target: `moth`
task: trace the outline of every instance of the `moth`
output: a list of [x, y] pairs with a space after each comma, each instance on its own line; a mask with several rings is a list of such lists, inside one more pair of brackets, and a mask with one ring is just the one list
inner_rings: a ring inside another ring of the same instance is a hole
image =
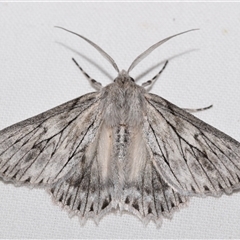
[[149, 48], [136, 58], [127, 70], [120, 71], [113, 59], [97, 45], [88, 39], [76, 33], [64, 29], [87, 41], [107, 59], [118, 73], [113, 82], [105, 87], [85, 73], [79, 65], [75, 62], [97, 90], [63, 104], [31, 118], [8, 127], [0, 131], [0, 177], [5, 181], [9, 181], [17, 185], [24, 185], [34, 187], [40, 187], [48, 191], [56, 203], [66, 209], [70, 215], [77, 215], [83, 222], [92, 217], [96, 222], [111, 211], [130, 212], [145, 222], [152, 220], [157, 224], [161, 224], [163, 218], [171, 218], [175, 211], [186, 205], [192, 196], [201, 197], [210, 195], [219, 196], [223, 193], [229, 193], [240, 188], [240, 143], [232, 138], [164, 99], [148, 92], [146, 88], [150, 86], [162, 72], [167, 63], [155, 77], [139, 86], [129, 74], [134, 67], [154, 50], [167, 41], [185, 32], [174, 35], [158, 42]]

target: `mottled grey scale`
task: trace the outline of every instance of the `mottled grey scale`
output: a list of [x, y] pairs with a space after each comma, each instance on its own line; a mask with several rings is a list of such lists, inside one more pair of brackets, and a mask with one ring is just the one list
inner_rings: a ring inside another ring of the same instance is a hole
[[146, 159], [146, 163], [144, 167], [140, 173], [139, 181], [126, 184], [124, 190], [124, 195], [122, 203], [123, 205], [123, 209], [131, 211], [141, 218], [143, 217], [147, 220], [151, 219], [156, 221], [156, 222], [164, 217], [171, 217], [174, 211], [180, 207], [185, 205], [188, 200], [186, 197], [180, 195], [176, 192], [167, 184], [163, 180], [153, 165], [150, 159]]
[[[67, 126], [71, 124], [72, 118], [81, 115], [81, 111], [85, 113], [91, 105], [97, 107], [93, 104], [97, 100], [93, 98], [93, 94], [89, 94], [87, 95], [57, 107], [55, 111], [51, 109], [47, 112], [34, 117], [34, 120], [30, 119], [14, 125], [2, 131], [3, 135], [0, 135], [1, 142], [0, 149], [3, 149], [0, 154], [0, 171], [4, 174], [1, 176], [7, 180], [14, 176], [15, 181], [25, 182], [25, 181], [30, 178], [32, 183], [39, 184], [40, 181], [43, 185], [47, 184], [44, 178], [52, 182], [57, 180], [56, 176], [61, 166], [60, 164], [62, 158], [62, 164], [66, 163], [68, 152], [63, 153], [67, 143], [72, 146], [75, 142], [70, 142], [66, 141], [62, 143], [62, 147], [58, 146], [57, 154], [52, 155], [52, 152], [56, 150], [56, 146], [59, 142], [59, 136], [64, 134], [64, 130], [68, 129]], [[3, 136], [5, 136], [6, 131], [12, 132], [17, 131], [17, 138], [13, 138], [15, 142], [11, 141], [4, 141]], [[94, 115], [91, 110], [89, 117], [87, 114], [88, 121], [84, 121], [88, 130], [90, 118], [94, 122], [97, 112], [96, 110]], [[77, 132], [76, 123], [71, 131]], [[90, 140], [88, 135], [88, 139], [82, 146], [86, 145]], [[83, 134], [84, 130], [82, 129], [83, 125], [81, 125], [81, 130], [78, 131]], [[41, 171], [45, 169], [47, 165], [47, 172]], [[48, 126], [47, 122], [52, 122], [52, 124]], [[42, 173], [42, 177], [39, 178], [39, 173]], [[71, 168], [75, 163], [68, 167]], [[55, 178], [51, 179], [52, 174]], [[58, 121], [65, 122], [62, 124]], [[78, 105], [83, 101], [82, 105]], [[71, 112], [75, 109], [75, 113]], [[57, 120], [57, 124], [53, 123]], [[70, 110], [66, 109], [68, 106]], [[38, 181], [35, 181], [38, 177]], [[94, 136], [94, 131], [92, 135]]]
[[[168, 172], [165, 174], [168, 179], [169, 183], [181, 192], [185, 194], [204, 195], [204, 193], [212, 195], [219, 195], [223, 190], [228, 193], [232, 192], [232, 190], [239, 186], [239, 162], [240, 157], [238, 156], [240, 144], [233, 139], [216, 129], [199, 120], [192, 115], [184, 111], [163, 99], [150, 93], [148, 97], [150, 105], [150, 117], [159, 113], [163, 121], [165, 121], [168, 125], [167, 135], [160, 135], [157, 130], [155, 131], [160, 143], [162, 141], [172, 142], [171, 147], [176, 143], [176, 139], [180, 139], [183, 151], [182, 160], [181, 158], [181, 154], [177, 154], [178, 162], [178, 166], [174, 160], [174, 168], [181, 169], [181, 170], [175, 171], [175, 175], [170, 178]], [[187, 177], [189, 173], [192, 177], [192, 180], [188, 177], [184, 181], [183, 175]], [[176, 184], [177, 181], [184, 183], [186, 187]], [[169, 173], [173, 172], [165, 164], [165, 171], [169, 169]], [[193, 186], [194, 190], [193, 192], [186, 186]], [[230, 154], [229, 149], [233, 149], [235, 147], [236, 150]], [[187, 163], [188, 169], [183, 166]], [[158, 129], [157, 125], [153, 124], [156, 129]], [[162, 164], [158, 163], [159, 169], [163, 163]], [[181, 173], [185, 168], [185, 174]], [[170, 132], [171, 139], [168, 138]], [[222, 144], [224, 142], [227, 144]]]
[[203, 137], [204, 139], [208, 144], [209, 148], [211, 151], [210, 153], [215, 155], [217, 157], [215, 158], [224, 159], [224, 161], [221, 161], [222, 165], [223, 168], [223, 165], [226, 170], [224, 171], [229, 171], [229, 177], [234, 181], [232, 182], [237, 182], [240, 175], [240, 166], [237, 162], [237, 164], [233, 161], [231, 159], [226, 153], [228, 151], [227, 148], [224, 152], [217, 146], [218, 142], [217, 144], [218, 141], [211, 142], [213, 141], [207, 141], [206, 137]]
[[61, 202], [63, 206], [67, 206], [69, 210], [74, 212], [81, 217], [88, 217], [93, 216], [100, 217], [104, 213], [111, 210], [111, 203], [112, 199], [111, 195], [106, 187], [104, 189], [104, 184], [101, 182], [99, 182], [99, 177], [98, 166], [96, 158], [95, 158], [90, 166], [86, 164], [82, 166], [81, 172], [73, 175], [73, 176], [62, 183], [60, 182], [50, 189], [50, 191], [53, 196], [57, 201]]
[[139, 86], [129, 74], [135, 66], [155, 49], [170, 39], [182, 33], [169, 37], [154, 44], [135, 59], [127, 71], [120, 71], [113, 59], [97, 45], [85, 37], [74, 33], [97, 49], [112, 65], [119, 74], [112, 83], [104, 87], [98, 82], [92, 78], [74, 61], [79, 68], [97, 89], [97, 92], [87, 94], [36, 116], [6, 128], [0, 132], [0, 177], [17, 185], [41, 186], [51, 194], [54, 201], [67, 209], [70, 215], [77, 215], [83, 220], [90, 218], [98, 220], [110, 211], [129, 211], [145, 222], [152, 220], [161, 225], [162, 217], [171, 218], [174, 212], [186, 205], [191, 196], [203, 196], [210, 195], [217, 196], [240, 188], [240, 143], [218, 130], [196, 118], [192, 115], [160, 97], [149, 93], [144, 87], [150, 86], [166, 67], [167, 62], [155, 77]]
[[[6, 167], [10, 165], [14, 164], [14, 160], [19, 160], [15, 158], [14, 159], [14, 155], [19, 152], [22, 148], [23, 147], [37, 130], [35, 130], [35, 132], [31, 132], [31, 134], [26, 134], [26, 137], [22, 138], [19, 140], [9, 143], [10, 142], [5, 142], [1, 145], [3, 145], [3, 150], [1, 153], [1, 159], [3, 159], [1, 162], [0, 166], [2, 169], [2, 171], [4, 171], [4, 167]], [[23, 153], [25, 154], [24, 150]]]
[[[17, 164], [13, 165], [12, 164], [11, 172], [9, 168], [8, 172], [8, 175], [11, 177], [14, 173], [14, 178], [19, 181], [31, 164], [35, 163], [34, 162], [39, 156], [46, 148], [47, 141], [44, 141], [36, 147], [35, 146], [28, 152], [22, 157], [21, 161], [18, 161]], [[28, 176], [24, 181], [27, 181], [25, 180], [30, 178]]]

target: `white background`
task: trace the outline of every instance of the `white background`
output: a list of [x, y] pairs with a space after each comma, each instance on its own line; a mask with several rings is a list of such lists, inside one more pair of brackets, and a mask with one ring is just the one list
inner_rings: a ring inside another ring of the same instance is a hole
[[[71, 60], [74, 56], [84, 70], [104, 85], [110, 83], [117, 74], [110, 64], [103, 59], [99, 53], [85, 42], [75, 36], [53, 27], [57, 25], [68, 28], [87, 37], [98, 44], [114, 58], [120, 68], [128, 68], [134, 58], [155, 42], [176, 33], [194, 28], [201, 29], [173, 39], [158, 49], [134, 69], [131, 75], [135, 77], [143, 76], [141, 81], [146, 81], [158, 72], [164, 60], [171, 59], [164, 73], [151, 90], [181, 107], [196, 108], [214, 104], [213, 109], [195, 114], [200, 118], [240, 141], [240, 3], [234, 3], [38, 3], [0, 3], [0, 129], [49, 109], [69, 100], [93, 90], [87, 81]], [[204, 199], [192, 198], [189, 206], [176, 213], [171, 221], [166, 219], [158, 230], [153, 222], [145, 226], [134, 216], [127, 214], [111, 214], [103, 218], [97, 227], [93, 221], [88, 221], [82, 228], [77, 218], [69, 219], [66, 212], [53, 204], [45, 190], [31, 190], [27, 188], [19, 188], [0, 182], [0, 238], [9, 238], [122, 238], [240, 238], [240, 194], [215, 198], [209, 197]]]

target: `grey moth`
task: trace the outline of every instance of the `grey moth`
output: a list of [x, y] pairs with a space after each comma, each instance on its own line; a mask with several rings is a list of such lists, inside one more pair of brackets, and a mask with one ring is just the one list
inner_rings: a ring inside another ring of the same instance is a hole
[[42, 188], [49, 192], [56, 203], [60, 204], [72, 215], [77, 215], [83, 221], [92, 218], [96, 221], [111, 211], [129, 211], [145, 222], [152, 220], [160, 225], [164, 217], [170, 218], [176, 210], [184, 206], [192, 196], [201, 197], [209, 195], [219, 196], [223, 193], [230, 193], [234, 190], [240, 188], [240, 143], [232, 138], [164, 99], [147, 91], [146, 87], [150, 86], [161, 73], [163, 69], [151, 80], [147, 81], [141, 86], [137, 85], [129, 73], [135, 66], [155, 49], [178, 34], [167, 38], [153, 45], [135, 59], [127, 71], [120, 71], [112, 58], [98, 46], [88, 39], [80, 35], [64, 29], [84, 39], [99, 51], [112, 65], [119, 74], [112, 83], [104, 87], [88, 75], [78, 66], [97, 90], [63, 104], [50, 110], [6, 128], [0, 131], [0, 177], [5, 181], [9, 181], [17, 185], [23, 185]]

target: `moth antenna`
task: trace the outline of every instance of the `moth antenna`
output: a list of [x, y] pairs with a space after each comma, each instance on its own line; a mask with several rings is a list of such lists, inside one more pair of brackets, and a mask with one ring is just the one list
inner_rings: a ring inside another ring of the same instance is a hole
[[102, 84], [97, 81], [89, 76], [80, 66], [74, 58], [72, 58], [73, 61], [80, 70], [91, 83], [97, 90], [100, 90], [102, 88]]
[[54, 27], [61, 29], [78, 36], [79, 37], [85, 40], [86, 41], [96, 49], [98, 50], [101, 55], [111, 63], [114, 68], [118, 73], [120, 72], [118, 67], [117, 65], [111, 56], [108, 54], [101, 48], [96, 44], [90, 40], [83, 36], [72, 31], [66, 29], [62, 27], [56, 26]]
[[213, 107], [212, 103], [211, 105], [210, 105], [206, 107], [194, 109], [188, 108], [181, 108], [184, 110], [190, 113], [196, 113], [194, 112], [204, 111], [209, 109]]
[[198, 29], [190, 29], [192, 30], [185, 31], [171, 36], [160, 41], [156, 43], [150, 47], [136, 58], [132, 63], [129, 68], [127, 72], [128, 73], [139, 63], [146, 57], [154, 50], [158, 47], [172, 38], [173, 38], [180, 35], [184, 34], [191, 31], [200, 30]]
[[146, 87], [152, 85], [161, 74], [164, 70], [166, 67], [168, 63], [168, 60], [167, 60], [162, 68], [152, 79], [147, 81], [142, 84], [142, 87]]

